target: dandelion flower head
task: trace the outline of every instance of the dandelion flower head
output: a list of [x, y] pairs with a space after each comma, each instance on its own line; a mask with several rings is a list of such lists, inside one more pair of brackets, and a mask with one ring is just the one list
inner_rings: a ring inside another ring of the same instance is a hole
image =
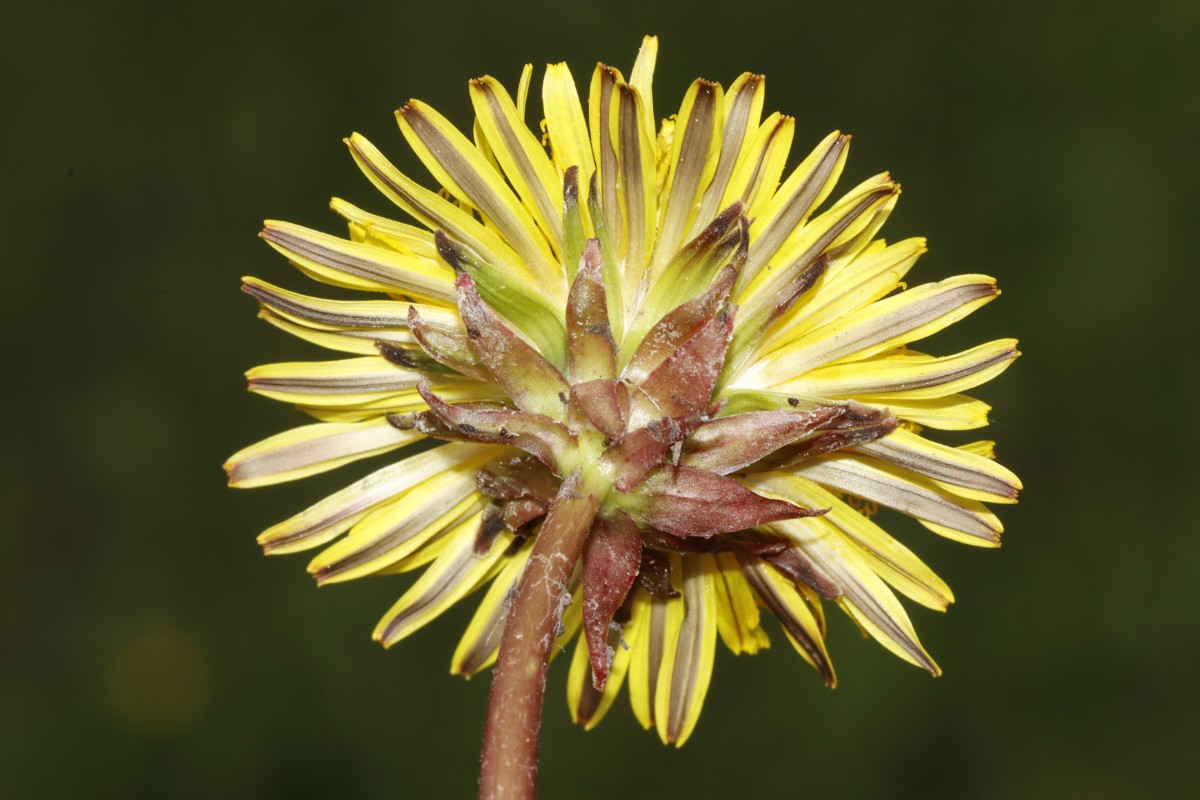
[[1000, 339], [951, 355], [926, 354], [913, 346], [996, 298], [995, 280], [975, 273], [908, 287], [906, 277], [926, 248], [920, 237], [888, 243], [876, 237], [901, 192], [888, 173], [875, 175], [830, 201], [849, 152], [850, 136], [832, 132], [789, 171], [794, 119], [764, 110], [764, 78], [747, 72], [728, 86], [697, 79], [660, 123], [651, 88], [658, 42], [647, 37], [629, 74], [597, 65], [584, 103], [566, 64], [549, 65], [541, 86], [542, 133], [525, 125], [532, 71], [527, 65], [514, 98], [491, 76], [470, 81], [474, 128], [464, 133], [423, 102], [410, 101], [396, 113], [401, 133], [440, 188], [433, 191], [397, 170], [374, 145], [356, 133], [345, 141], [364, 175], [409, 221], [396, 221], [335, 198], [331, 208], [349, 224], [348, 239], [277, 220], [267, 222], [261, 236], [310, 279], [364, 293], [360, 299], [322, 299], [246, 277], [244, 287], [273, 326], [342, 355], [331, 360], [264, 365], [248, 371], [251, 391], [292, 405], [318, 421], [271, 437], [234, 455], [226, 465], [232, 486], [253, 487], [300, 478], [380, 455], [387, 464], [264, 532], [258, 540], [271, 555], [319, 549], [308, 568], [319, 584], [423, 570], [378, 624], [373, 636], [387, 647], [405, 638], [472, 593], [478, 608], [452, 658], [451, 672], [470, 677], [494, 663], [517, 585], [554, 515], [580, 531], [549, 554], [564, 562], [555, 595], [557, 651], [570, 653], [568, 703], [575, 721], [593, 727], [626, 685], [636, 718], [670, 744], [683, 744], [695, 726], [709, 684], [718, 640], [735, 653], [755, 653], [780, 636], [832, 686], [837, 679], [826, 645], [825, 607], [831, 602], [898, 657], [938, 675], [897, 594], [927, 608], [946, 609], [952, 592], [921, 560], [877, 523], [879, 507], [912, 517], [934, 534], [967, 544], [996, 547], [1003, 527], [986, 503], [1015, 503], [1021, 482], [994, 460], [992, 442], [943, 445], [936, 434], [985, 427], [989, 406], [965, 393], [1001, 373], [1018, 354], [1014, 339]]

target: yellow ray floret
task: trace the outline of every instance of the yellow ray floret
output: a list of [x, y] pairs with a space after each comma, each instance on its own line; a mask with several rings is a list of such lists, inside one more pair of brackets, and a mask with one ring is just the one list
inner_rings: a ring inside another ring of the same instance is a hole
[[448, 542], [442, 553], [428, 568], [403, 597], [390, 609], [377, 626], [372, 636], [386, 646], [391, 646], [425, 625], [472, 591], [487, 578], [514, 541], [510, 531], [501, 531], [481, 553], [477, 546], [480, 512], [469, 516], [446, 535]]
[[854, 455], [838, 453], [809, 460], [791, 467], [794, 474], [908, 514], [932, 530], [957, 541], [978, 546], [998, 546], [1003, 528], [997, 516], [980, 503], [956, 496], [927, 479], [903, 469], [874, 459], [865, 459]]
[[572, 659], [567, 681], [567, 700], [573, 723], [582, 724], [585, 730], [590, 730], [600, 723], [620, 692], [634, 653], [634, 647], [629, 642], [636, 642], [648, 614], [649, 602], [644, 592], [639, 592], [633, 600], [630, 618], [624, 625], [610, 633], [610, 645], [613, 654], [609, 674], [604, 689], [598, 692], [594, 687], [587, 643], [583, 636], [578, 639]]
[[716, 595], [717, 630], [723, 642], [735, 654], [753, 654], [769, 646], [771, 640], [761, 626], [761, 617], [754, 593], [746, 579], [735, 556], [730, 553], [719, 553], [714, 556], [699, 556], [703, 558], [713, 558], [718, 570], [713, 584]]
[[296, 515], [266, 530], [257, 538], [268, 554], [294, 552], [318, 546], [338, 536], [364, 517], [369, 511], [443, 472], [497, 452], [494, 446], [462, 443], [445, 445], [407, 458], [376, 471]]
[[673, 557], [673, 573], [680, 573], [682, 602], [672, 604], [668, 614], [668, 629], [657, 679], [654, 714], [657, 732], [664, 743], [682, 747], [693, 731], [710, 684], [717, 632], [714, 583], [716, 569], [711, 559]]
[[494, 447], [476, 453], [414, 487], [402, 496], [369, 513], [353, 526], [346, 537], [328, 547], [309, 563], [309, 570], [320, 583], [345, 581], [371, 574], [391, 565], [419, 549], [431, 539], [458, 521], [460, 516], [483, 504], [475, 489], [475, 471], [495, 454]]
[[415, 430], [399, 430], [385, 419], [373, 419], [358, 423], [318, 423], [283, 432], [244, 449], [228, 459], [224, 465], [231, 487], [252, 488], [296, 479], [323, 472], [359, 459], [391, 451], [425, 437]]

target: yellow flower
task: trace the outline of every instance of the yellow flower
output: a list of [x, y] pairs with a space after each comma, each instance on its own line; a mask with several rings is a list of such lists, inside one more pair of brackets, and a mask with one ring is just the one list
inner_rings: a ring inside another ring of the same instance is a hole
[[[922, 238], [888, 244], [874, 237], [896, 203], [900, 187], [884, 172], [826, 204], [847, 158], [850, 137], [834, 131], [784, 177], [795, 124], [788, 115], [763, 115], [764, 78], [744, 73], [728, 87], [697, 79], [676, 112], [656, 126], [651, 84], [658, 42], [647, 37], [628, 80], [613, 67], [597, 66], [585, 110], [566, 64], [549, 65], [542, 85], [543, 137], [525, 126], [531, 67], [525, 67], [515, 100], [490, 76], [470, 82], [475, 127], [466, 136], [430, 107], [412, 100], [396, 113], [402, 133], [442, 190], [435, 193], [400, 172], [362, 135], [345, 142], [368, 180], [420, 225], [392, 221], [335, 198], [331, 207], [349, 223], [349, 240], [283, 222], [267, 221], [261, 236], [303, 272], [323, 283], [377, 294], [375, 300], [320, 299], [246, 277], [244, 286], [272, 325], [350, 358], [259, 366], [248, 373], [251, 391], [294, 405], [320, 422], [281, 433], [236, 454], [225, 464], [233, 487], [260, 486], [314, 474], [363, 458], [398, 451], [404, 456], [263, 533], [258, 540], [271, 555], [324, 547], [308, 566], [319, 584], [425, 568], [422, 575], [379, 623], [374, 636], [389, 647], [473, 592], [488, 587], [452, 661], [452, 672], [468, 677], [493, 664], [519, 580], [556, 505], [564, 531], [562, 585], [547, 583], [561, 645], [577, 638], [570, 666], [568, 705], [578, 723], [595, 726], [626, 683], [636, 718], [665, 742], [681, 745], [692, 732], [707, 690], [718, 638], [735, 653], [753, 653], [769, 644], [763, 610], [778, 619], [785, 639], [833, 686], [836, 676], [826, 649], [823, 601], [833, 601], [889, 651], [937, 675], [895, 593], [939, 611], [953, 600], [947, 584], [871, 518], [876, 506], [907, 514], [937, 534], [972, 545], [997, 546], [1002, 524], [984, 503], [1015, 503], [1021, 482], [993, 459], [991, 442], [948, 447], [922, 431], [984, 427], [989, 406], [963, 393], [1001, 373], [1019, 354], [1007, 338], [942, 357], [909, 348], [994, 299], [999, 293], [993, 278], [971, 274], [906, 288], [905, 277], [926, 247]], [[448, 443], [400, 451], [426, 437]]]

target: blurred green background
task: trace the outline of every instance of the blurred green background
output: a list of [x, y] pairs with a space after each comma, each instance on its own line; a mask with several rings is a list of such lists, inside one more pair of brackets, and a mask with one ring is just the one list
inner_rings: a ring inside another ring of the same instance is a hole
[[259, 322], [237, 279], [248, 272], [302, 291], [307, 281], [255, 238], [264, 216], [342, 231], [325, 202], [334, 193], [383, 213], [389, 207], [358, 174], [339, 138], [358, 129], [419, 176], [390, 112], [416, 95], [468, 126], [467, 78], [490, 72], [513, 86], [523, 63], [568, 59], [580, 81], [598, 59], [628, 69], [644, 32], [661, 35], [656, 110], [665, 115], [697, 74], [727, 83], [746, 68], [768, 74], [767, 107], [797, 116], [797, 156], [835, 127], [855, 134], [843, 187], [890, 168], [906, 189], [886, 236], [928, 235], [932, 247], [910, 278], [918, 283], [968, 271], [997, 275], [1005, 296], [935, 342], [937, 351], [1014, 334], [1027, 355], [980, 394], [995, 406], [990, 436], [1027, 485], [1021, 506], [999, 509], [1009, 531], [1000, 552], [971, 550], [899, 524], [896, 531], [953, 585], [959, 601], [946, 616], [910, 608], [925, 643], [947, 672], [938, 681], [896, 660], [834, 612], [829, 639], [841, 686], [829, 692], [777, 634], [775, 648], [751, 659], [722, 652], [697, 735], [678, 752], [636, 726], [624, 696], [597, 731], [573, 729], [563, 702], [565, 663], [551, 671], [541, 782], [544, 798], [765, 797], [1130, 798], [1187, 796], [1199, 747], [1200, 543], [1194, 516], [1197, 395], [1195, 201], [1197, 172], [1200, 6], [1191, 0], [1128, 5], [1082, 3], [649, 3], [543, 4], [218, 2], [9, 4], [0, 54], [4, 108], [0, 218], [4, 227], [5, 436], [0, 464], [0, 796], [161, 798], [468, 797], [473, 793], [488, 679], [464, 683], [446, 671], [472, 602], [386, 653], [370, 641], [371, 628], [412, 576], [314, 589], [302, 556], [262, 559], [254, 535], [372, 467], [359, 465], [295, 485], [242, 493], [226, 489], [219, 464], [238, 447], [303, 421], [293, 410], [245, 393], [241, 371], [262, 362], [323, 356]]

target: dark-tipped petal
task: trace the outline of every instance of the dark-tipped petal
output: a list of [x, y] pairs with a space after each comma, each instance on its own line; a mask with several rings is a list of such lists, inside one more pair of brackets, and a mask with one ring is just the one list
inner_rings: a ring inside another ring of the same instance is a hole
[[808, 292], [828, 268], [829, 262], [827, 255], [823, 255], [800, 271], [789, 281], [777, 290], [770, 302], [756, 304], [751, 313], [743, 316], [731, 344], [731, 351], [735, 354], [728, 366], [727, 372], [733, 373], [743, 360], [751, 354], [750, 345], [757, 343], [774, 322], [789, 310], [801, 296]]
[[738, 559], [742, 567], [742, 571], [760, 601], [781, 623], [795, 649], [821, 673], [826, 685], [833, 687], [836, 683], [836, 677], [823, 640], [822, 624], [813, 614], [795, 584], [768, 564], [752, 556], [739, 555]]
[[749, 237], [749, 223], [743, 213], [744, 207], [741, 202], [735, 202], [720, 214], [675, 256], [652, 283], [636, 320], [631, 327], [631, 335], [640, 337], [667, 312], [707, 289], [719, 271], [726, 266], [740, 270], [747, 256]]

